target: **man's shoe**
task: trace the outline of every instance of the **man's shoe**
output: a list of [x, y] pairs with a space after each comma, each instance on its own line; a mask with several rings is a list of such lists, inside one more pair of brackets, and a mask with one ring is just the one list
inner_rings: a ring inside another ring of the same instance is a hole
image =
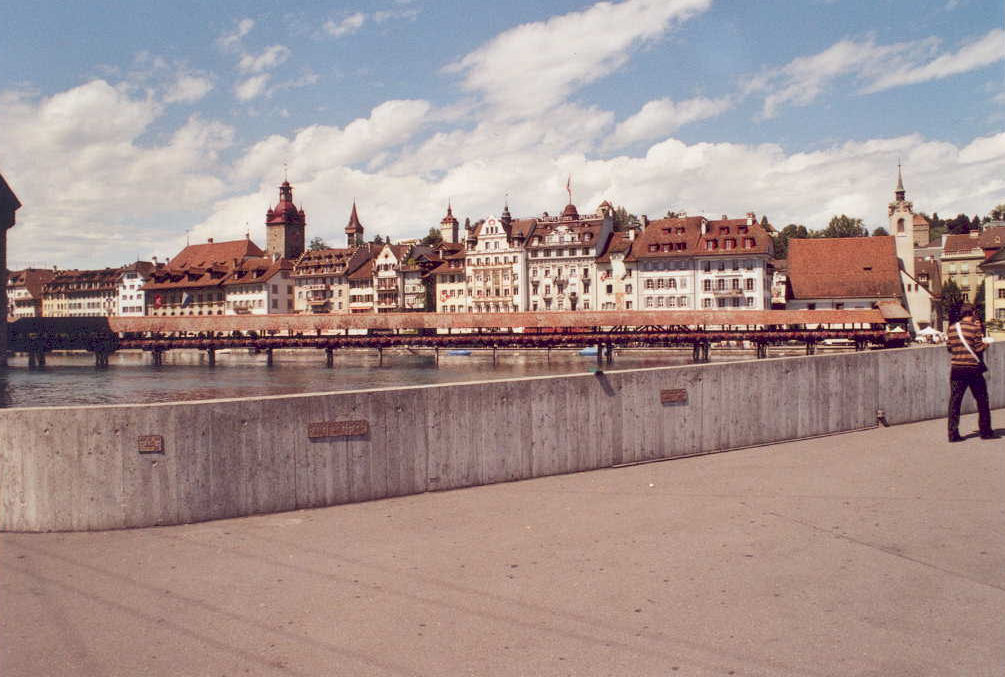
[[950, 434], [948, 438], [948, 442], [950, 443], [954, 443], [963, 441], [963, 437], [962, 437], [958, 434]]
[[980, 438], [984, 440], [988, 440], [999, 439], [1000, 435], [994, 431], [986, 433], [981, 433]]

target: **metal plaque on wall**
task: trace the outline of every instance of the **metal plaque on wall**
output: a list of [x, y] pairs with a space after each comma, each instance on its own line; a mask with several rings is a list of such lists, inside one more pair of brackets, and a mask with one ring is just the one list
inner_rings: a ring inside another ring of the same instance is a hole
[[142, 435], [137, 437], [137, 445], [139, 454], [164, 454], [164, 443], [163, 436], [159, 435]]
[[367, 435], [369, 431], [369, 425], [367, 420], [351, 420], [349, 421], [331, 421], [313, 422], [308, 424], [308, 439], [318, 439], [334, 437], [341, 437], [360, 436]]
[[664, 389], [666, 390], [661, 390], [660, 395], [661, 404], [665, 405], [670, 404], [685, 404], [688, 402], [687, 389]]

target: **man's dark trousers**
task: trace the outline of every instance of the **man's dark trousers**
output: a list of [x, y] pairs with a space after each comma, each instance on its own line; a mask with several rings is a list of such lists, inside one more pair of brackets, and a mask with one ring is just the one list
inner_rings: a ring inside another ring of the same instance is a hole
[[950, 438], [958, 436], [959, 432], [960, 408], [965, 392], [969, 388], [977, 404], [978, 414], [979, 431], [982, 436], [989, 436], [993, 434], [987, 388], [982, 369], [976, 366], [957, 366], [951, 368], [950, 383], [951, 389], [948, 416], [948, 431]]

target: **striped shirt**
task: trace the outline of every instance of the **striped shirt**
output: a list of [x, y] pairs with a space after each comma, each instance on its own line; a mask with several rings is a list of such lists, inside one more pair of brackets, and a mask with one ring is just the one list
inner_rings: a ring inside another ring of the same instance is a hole
[[[947, 329], [947, 348], [951, 354], [951, 367], [975, 367], [979, 364], [970, 353], [961, 340], [954, 323]], [[980, 357], [985, 349], [985, 345], [982, 339], [983, 330], [979, 322], [973, 320], [967, 321], [961, 320], [959, 324], [963, 335], [974, 353]]]

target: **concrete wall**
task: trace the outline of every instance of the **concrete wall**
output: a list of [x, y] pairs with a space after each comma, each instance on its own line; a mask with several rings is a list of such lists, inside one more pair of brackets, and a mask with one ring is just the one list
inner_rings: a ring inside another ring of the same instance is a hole
[[[780, 441], [871, 426], [882, 408], [892, 424], [944, 416], [948, 393], [948, 357], [944, 346], [652, 369], [423, 387], [191, 403], [0, 410], [0, 529], [18, 531], [85, 530], [172, 524], [322, 506], [556, 474]], [[358, 437], [309, 439], [307, 426], [318, 421], [367, 420], [370, 433]], [[995, 344], [989, 350], [991, 406], [1005, 407], [1005, 347]], [[164, 454], [138, 454], [138, 436], [162, 435]], [[660, 394], [665, 389], [686, 390], [688, 402], [662, 404]]]

